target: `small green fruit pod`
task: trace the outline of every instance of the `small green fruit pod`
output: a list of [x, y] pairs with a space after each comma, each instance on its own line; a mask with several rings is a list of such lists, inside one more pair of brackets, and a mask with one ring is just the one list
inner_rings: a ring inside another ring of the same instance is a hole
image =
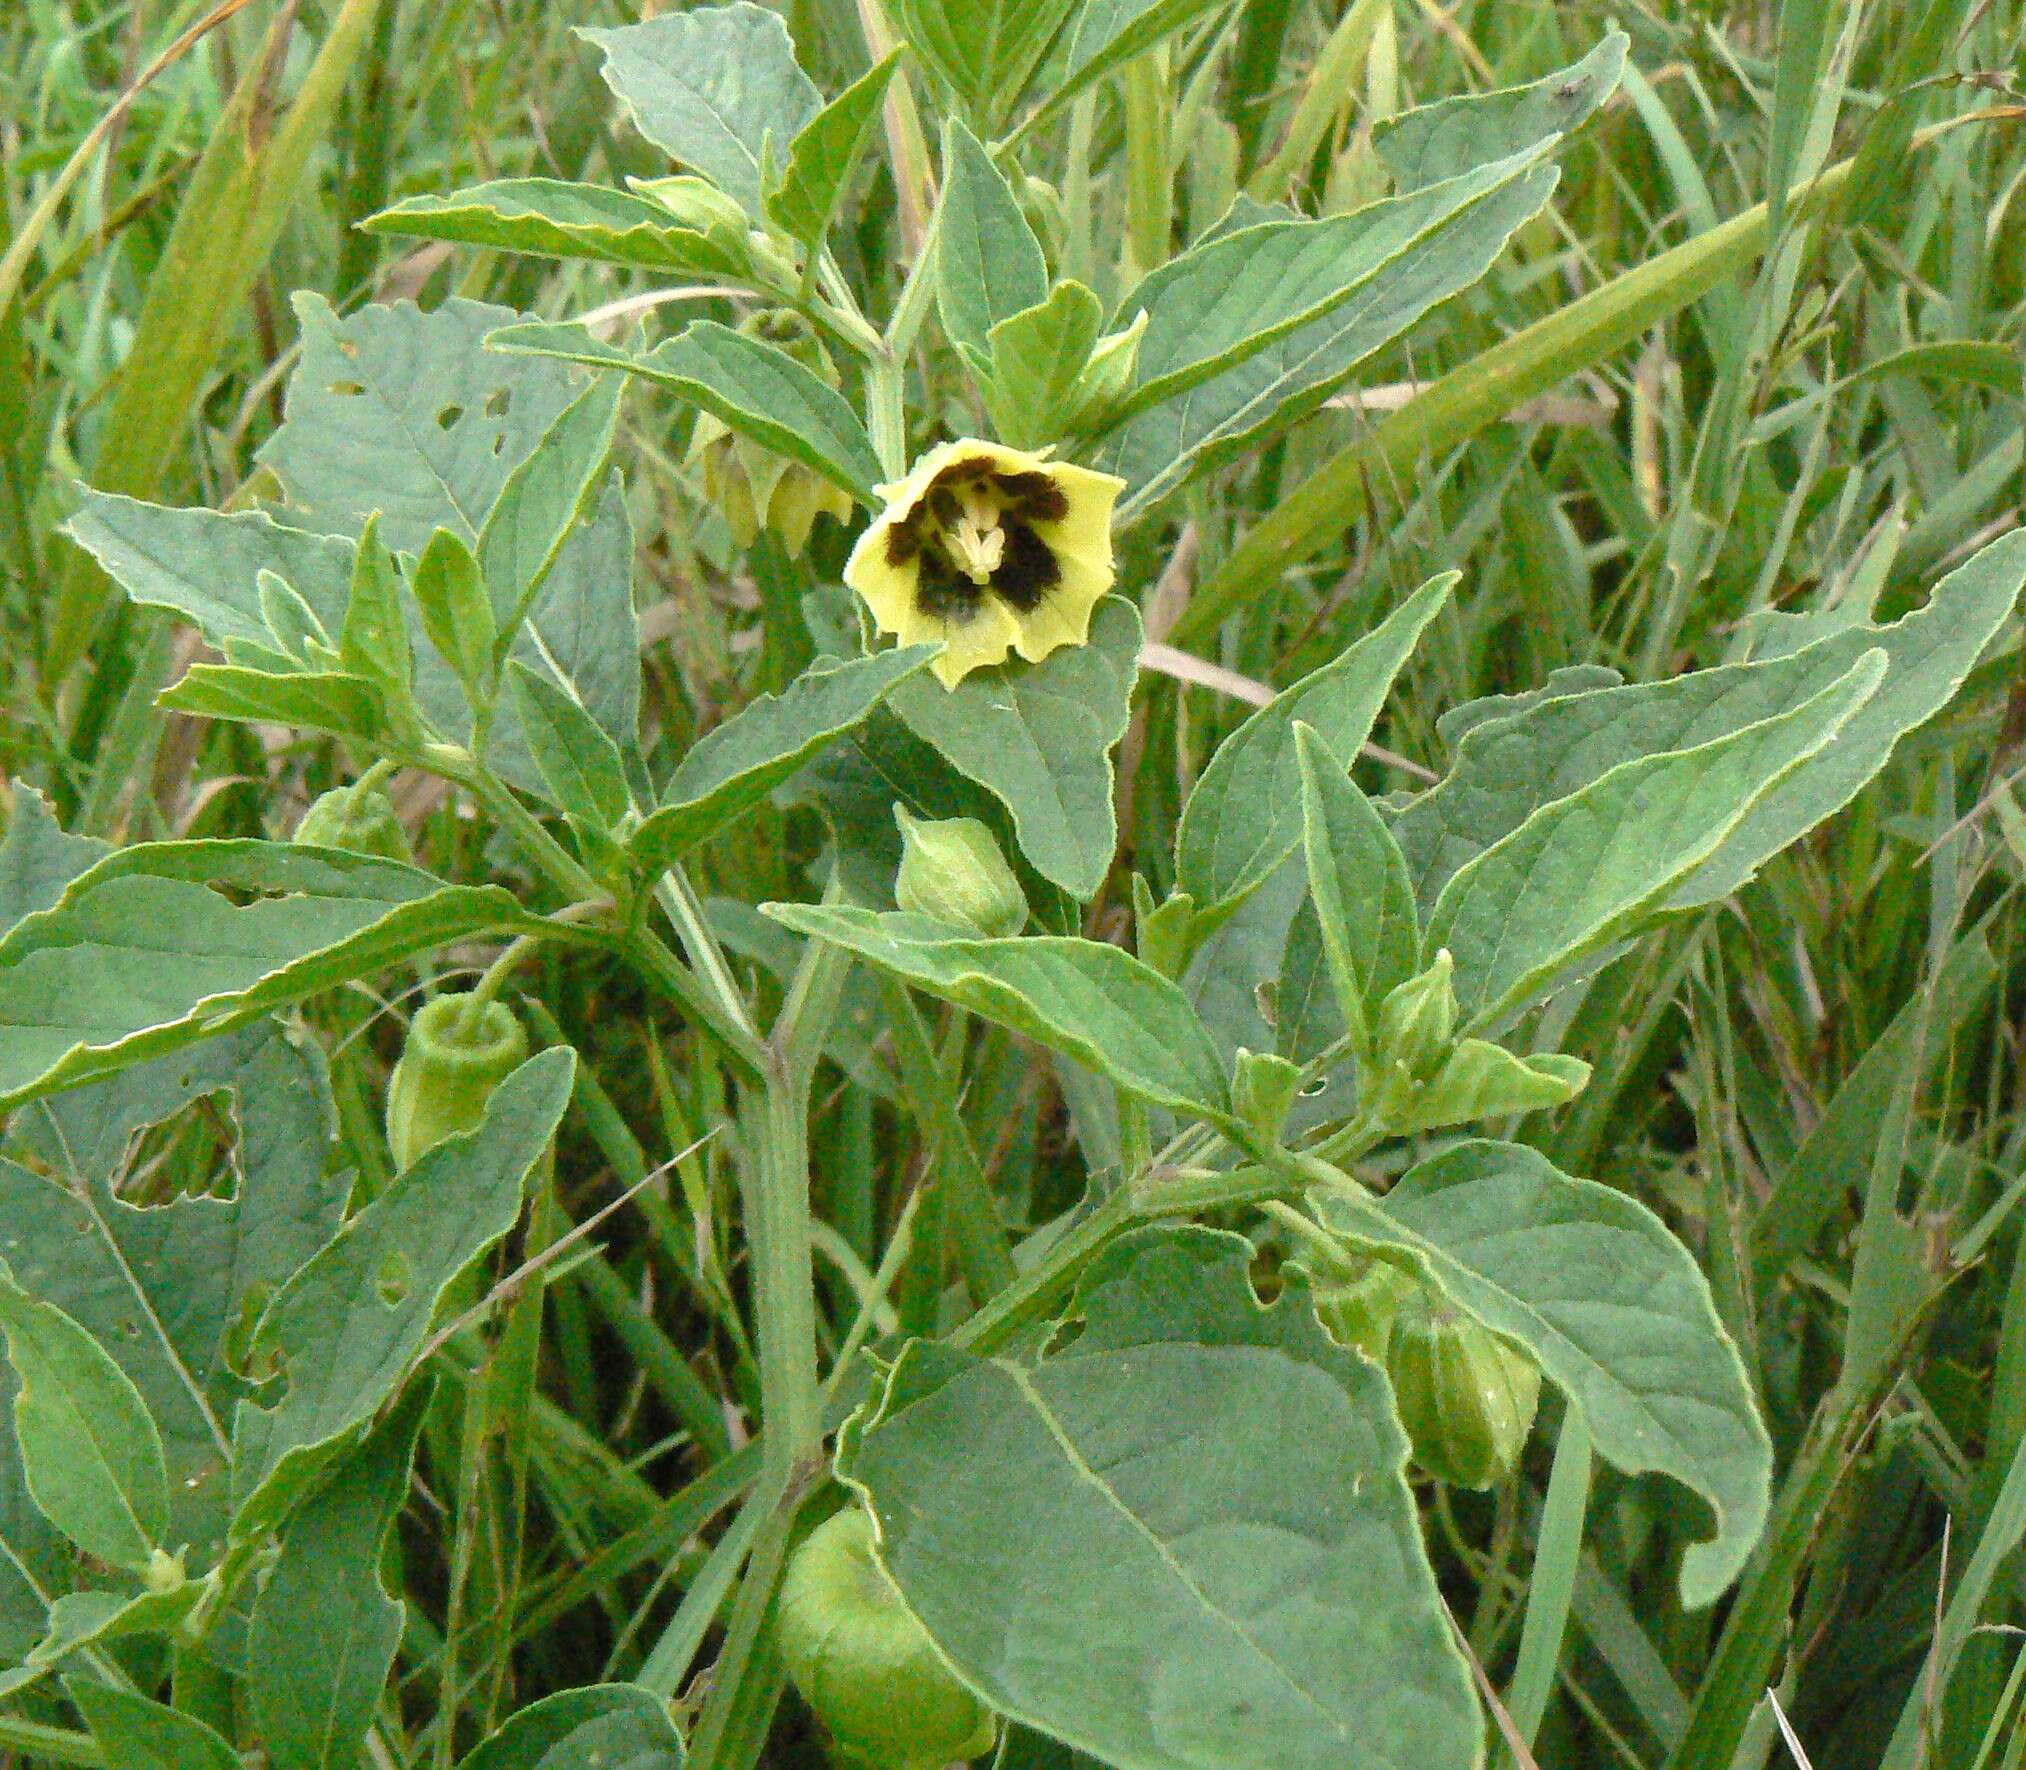
[[928, 1635], [873, 1556], [873, 1522], [863, 1508], [853, 1504], [816, 1527], [792, 1555], [777, 1600], [777, 1635], [784, 1662], [798, 1691], [828, 1729], [844, 1759], [867, 1770], [941, 1770], [953, 1761], [977, 1758], [990, 1751], [997, 1735], [994, 1716], [939, 1659]]
[[528, 1055], [527, 1034], [506, 1005], [489, 1001], [473, 1015], [468, 993], [437, 996], [416, 1013], [389, 1084], [386, 1115], [388, 1140], [397, 1170], [405, 1170], [436, 1144], [476, 1126], [493, 1091]]

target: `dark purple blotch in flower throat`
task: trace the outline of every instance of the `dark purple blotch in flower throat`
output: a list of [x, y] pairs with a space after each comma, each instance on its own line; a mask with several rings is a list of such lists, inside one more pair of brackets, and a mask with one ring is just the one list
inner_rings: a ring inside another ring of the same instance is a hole
[[961, 518], [963, 506], [956, 488], [981, 479], [990, 480], [1001, 504], [999, 526], [1005, 538], [1000, 562], [990, 575], [989, 588], [1018, 613], [1029, 614], [1060, 581], [1060, 568], [1052, 550], [1030, 525], [1061, 520], [1068, 514], [1068, 498], [1050, 474], [1036, 470], [1006, 471], [989, 457], [971, 457], [953, 463], [936, 475], [920, 499], [889, 527], [885, 541], [886, 562], [895, 569], [919, 561], [915, 603], [923, 615], [963, 623], [976, 615], [985, 592], [951, 557], [943, 537]]

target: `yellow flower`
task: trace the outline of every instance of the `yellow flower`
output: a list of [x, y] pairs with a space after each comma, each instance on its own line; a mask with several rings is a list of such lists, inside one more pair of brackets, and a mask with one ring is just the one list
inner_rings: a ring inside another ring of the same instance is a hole
[[1093, 607], [1114, 582], [1109, 515], [1124, 481], [1113, 476], [1049, 459], [1047, 450], [1029, 452], [975, 439], [938, 444], [902, 480], [877, 488], [886, 506], [853, 548], [844, 580], [864, 601], [882, 631], [894, 634], [901, 644], [944, 641], [933, 667], [946, 687], [953, 687], [973, 669], [1002, 662], [1010, 651], [1036, 662], [1061, 646], [1086, 642]]

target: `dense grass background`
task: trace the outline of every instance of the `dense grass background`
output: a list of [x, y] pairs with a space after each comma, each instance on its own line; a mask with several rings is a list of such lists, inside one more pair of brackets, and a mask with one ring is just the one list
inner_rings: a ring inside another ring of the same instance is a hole
[[[1540, 76], [1621, 24], [1637, 71], [1565, 158], [1561, 193], [1488, 277], [1372, 367], [1369, 392], [1182, 498], [1125, 563], [1154, 625], [1231, 672], [1275, 684], [1314, 667], [1435, 570], [1465, 575], [1377, 737], [1411, 763], [1440, 767], [1444, 710], [1582, 664], [1648, 678], [1723, 660], [1752, 626], [1799, 610], [1901, 613], [1951, 564], [2021, 517], [2026, 347], [2026, 9], [2015, 0], [1640, 6], [1242, 0], [1139, 71], [1166, 100], [1129, 126], [1119, 82], [1084, 109], [1093, 175], [1082, 189], [1068, 124], [1031, 145], [1067, 221], [1059, 251], [1109, 296], [1158, 242], [1206, 226], [1237, 185], [1342, 207], [1377, 188], [1362, 129], [1393, 107]], [[1685, 1615], [1671, 1573], [1694, 1522], [1676, 1493], [1606, 1476], [1593, 1502], [1540, 1763], [1727, 1766], [1790, 1751], [1821, 1767], [1878, 1765], [1910, 1690], [1928, 1690], [1927, 1729], [1893, 1761], [2016, 1767], [2026, 1756], [2014, 1635], [1981, 1633], [1941, 1679], [1936, 1629], [2026, 1621], [2019, 1557], [1986, 1561], [2026, 1523], [1993, 1510], [2026, 1436], [2026, 1158], [2019, 888], [2026, 875], [2026, 697], [2016, 637], [1867, 793], [1736, 900], [1612, 968], [1563, 1035], [1598, 1075], [1574, 1106], [1525, 1130], [1560, 1164], [1646, 1197], [1697, 1247], [1760, 1385], [1784, 1471], [1767, 1550], [1732, 1604]], [[620, 122], [573, 27], [637, 15], [614, 0], [13, 1], [0, 33], [0, 772], [44, 788], [68, 825], [115, 837], [282, 833], [342, 764], [329, 747], [155, 712], [190, 637], [113, 599], [55, 532], [76, 480], [179, 503], [251, 498], [293, 358], [292, 290], [356, 302], [465, 293], [560, 317], [640, 292], [620, 273], [379, 239], [352, 224], [398, 197], [521, 172], [610, 180], [667, 170]], [[533, 1444], [532, 1584], [464, 1613], [495, 1679], [456, 1702], [467, 1728], [515, 1698], [637, 1667], [700, 1564], [753, 1383], [728, 1159], [706, 1148], [600, 1229], [601, 1248], [552, 1289], [543, 1402], [519, 1427]], [[1771, 196], [1773, 250], [1517, 414], [1411, 466], [1368, 450], [1302, 560], [1257, 594], [1184, 612], [1243, 533], [1421, 382]], [[826, 520], [808, 559], [735, 551], [685, 458], [688, 417], [636, 390], [622, 445], [641, 539], [649, 729], [664, 758], [807, 655], [799, 594], [834, 580], [846, 537]], [[697, 1044], [612, 977], [577, 962], [531, 987], [537, 1032], [577, 1043], [611, 1095], [571, 1119], [562, 1170], [579, 1220], [720, 1120], [723, 1091]], [[837, 1076], [816, 1123], [826, 1279], [840, 1333], [923, 1162], [922, 1138], [875, 1048], [856, 1082]], [[1538, 1434], [1527, 1482], [1429, 1509], [1448, 1596], [1496, 1685], [1510, 1677], [1553, 1439]], [[1083, 1170], [1055, 1085], [1001, 1034], [977, 1037], [966, 1112], [1011, 1216], [1036, 1224], [1074, 1200]], [[1243, 699], [1153, 676], [1124, 754], [1125, 857], [1160, 879], [1181, 794]], [[446, 1568], [499, 1555], [456, 1494], [423, 1494], [406, 1530], [415, 1707], [387, 1724], [423, 1761], [459, 1733], [437, 1705]], [[375, 1115], [402, 1007], [352, 996], [325, 1015], [356, 1159], [385, 1163]], [[744, 901], [796, 893], [821, 837], [806, 813], [769, 809], [704, 858], [704, 883]], [[783, 6], [818, 82], [833, 90], [865, 64], [859, 15], [845, 0]], [[849, 248], [874, 290], [896, 286], [906, 235], [883, 173], [863, 191]], [[452, 874], [484, 864], [483, 825], [412, 790], [404, 800], [426, 859]], [[215, 1131], [197, 1122], [159, 1152], [151, 1185], [199, 1170]], [[893, 1305], [902, 1326], [934, 1320], [941, 1276], [917, 1263]], [[1841, 207], [1809, 216], [1808, 179], [1855, 153]], [[914, 409], [975, 429], [932, 362]], [[1817, 57], [1848, 72], [1841, 103], [1818, 107]], [[1755, 1703], [1776, 1683], [1796, 1744]], [[161, 56], [170, 61], [123, 110], [114, 103]], [[764, 972], [766, 930], [734, 920]]]

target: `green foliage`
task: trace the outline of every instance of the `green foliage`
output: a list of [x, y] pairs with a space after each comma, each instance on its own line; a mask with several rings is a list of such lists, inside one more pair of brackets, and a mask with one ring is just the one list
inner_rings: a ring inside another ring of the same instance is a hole
[[92, 0], [43, 0], [0, 16], [10, 238], [0, 276], [0, 777], [0, 1756], [169, 1770], [937, 1768], [989, 1748], [998, 1770], [1499, 1763], [1730, 1770], [1778, 1748], [1823, 1770], [2018, 1770], [2026, 1400], [2020, 1089], [2020, 338], [2026, 319], [2018, 0], [1606, 10], [1352, 0], [1031, 0], [438, 9], [381, 0], [178, 19]]

